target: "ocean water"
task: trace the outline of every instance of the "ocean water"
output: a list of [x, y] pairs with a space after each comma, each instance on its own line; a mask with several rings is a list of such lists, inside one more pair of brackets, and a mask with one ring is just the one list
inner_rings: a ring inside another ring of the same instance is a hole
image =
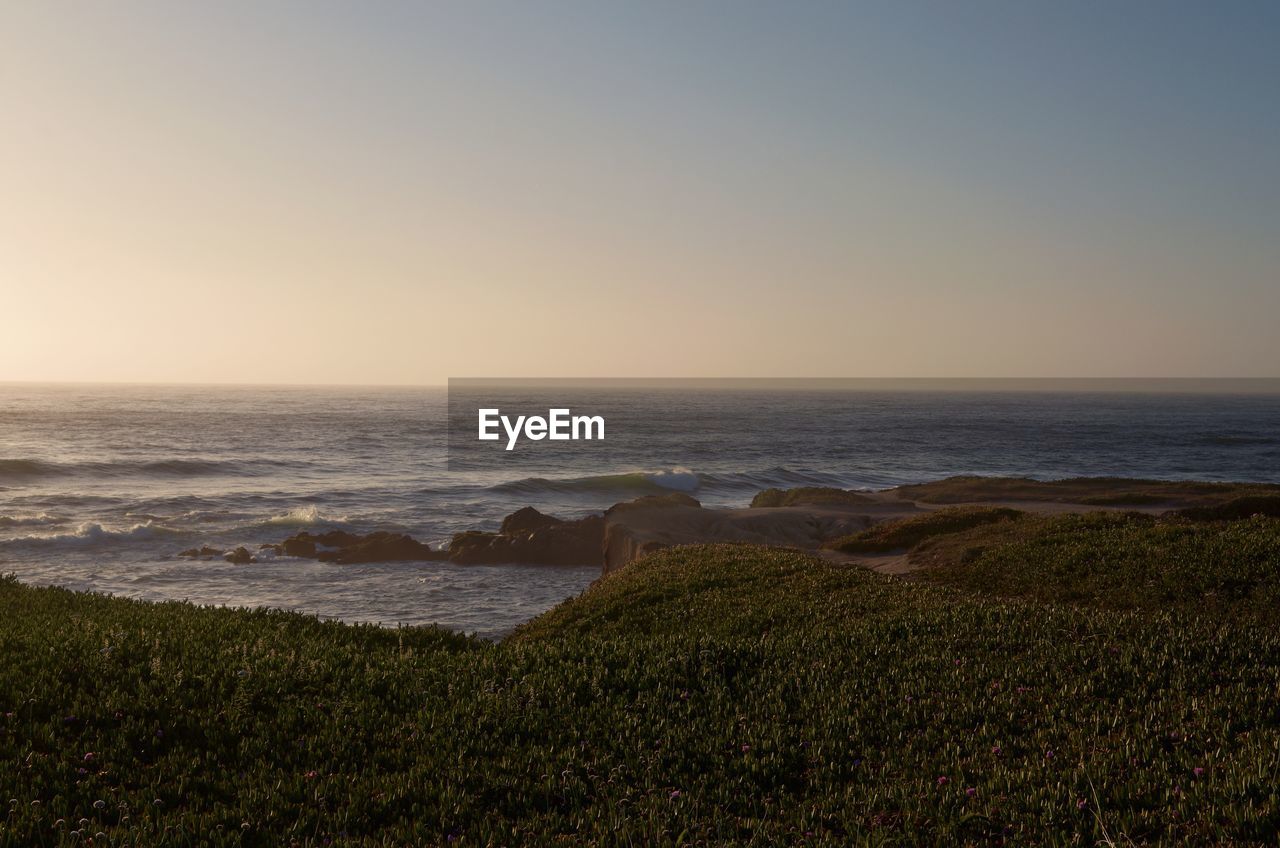
[[575, 396], [575, 407], [607, 412], [607, 421], [624, 422], [597, 445], [561, 444], [555, 452], [517, 451], [481, 462], [449, 460], [447, 395], [443, 389], [34, 385], [0, 385], [0, 570], [35, 584], [52, 584], [146, 599], [184, 599], [203, 604], [282, 607], [350, 621], [433, 624], [493, 638], [588, 586], [598, 569], [520, 565], [476, 567], [437, 563], [343, 566], [282, 557], [242, 566], [177, 558], [178, 551], [203, 544], [256, 548], [302, 529], [395, 530], [438, 544], [463, 529], [496, 529], [504, 515], [526, 504], [569, 518], [643, 494], [679, 489], [711, 505], [745, 505], [756, 491], [771, 486], [824, 485], [872, 489], [960, 474], [1021, 475], [1049, 479], [1075, 475], [1280, 482], [1280, 394], [1117, 391], [614, 389]]

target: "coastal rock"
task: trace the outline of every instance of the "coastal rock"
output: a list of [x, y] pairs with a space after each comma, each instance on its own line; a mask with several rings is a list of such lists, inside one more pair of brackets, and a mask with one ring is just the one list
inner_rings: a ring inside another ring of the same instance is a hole
[[513, 563], [548, 565], [600, 565], [602, 558], [604, 519], [597, 515], [571, 521], [548, 516], [529, 506], [507, 516], [498, 533], [471, 531], [455, 535], [448, 548], [448, 560], [461, 564], [490, 564]]
[[429, 546], [414, 539], [408, 535], [381, 531], [369, 534], [334, 550], [321, 551], [316, 555], [319, 560], [347, 564], [381, 562], [426, 561], [440, 560], [444, 558], [443, 552], [432, 551]]
[[617, 516], [623, 513], [637, 511], [663, 509], [675, 507], [692, 508], [701, 508], [701, 502], [686, 493], [672, 492], [661, 495], [648, 495], [639, 497], [629, 501], [617, 503], [605, 511], [606, 519]]
[[316, 542], [312, 539], [308, 533], [301, 533], [296, 536], [285, 539], [280, 546], [282, 554], [290, 557], [314, 558], [317, 550]]
[[257, 561], [245, 547], [241, 546], [225, 554], [226, 561], [235, 564], [246, 564], [253, 563]]
[[876, 521], [898, 516], [911, 507], [880, 505], [857, 498], [839, 498], [814, 506], [754, 507], [746, 509], [707, 509], [687, 495], [673, 493], [619, 504], [606, 511], [603, 572], [608, 574], [647, 554], [677, 545], [733, 542], [817, 550], [827, 539], [864, 529]]
[[363, 541], [365, 537], [344, 531], [334, 531], [317, 534], [312, 534], [308, 532], [301, 532], [284, 540], [279, 546], [283, 555], [306, 558], [317, 558], [317, 552], [320, 546], [340, 549], [357, 545]]
[[540, 530], [566, 524], [563, 520], [542, 513], [532, 507], [524, 507], [508, 515], [502, 522], [499, 533], [507, 536], [527, 535]]
[[302, 532], [286, 539], [279, 545], [280, 552], [287, 556], [309, 558], [344, 564], [408, 561], [436, 561], [444, 559], [444, 552], [437, 551], [405, 534], [379, 531], [364, 535], [360, 535], [343, 531], [331, 531], [320, 534]]
[[653, 538], [646, 538], [642, 532], [620, 523], [608, 523], [605, 530], [603, 574], [608, 574], [637, 559], [671, 546], [673, 544]]

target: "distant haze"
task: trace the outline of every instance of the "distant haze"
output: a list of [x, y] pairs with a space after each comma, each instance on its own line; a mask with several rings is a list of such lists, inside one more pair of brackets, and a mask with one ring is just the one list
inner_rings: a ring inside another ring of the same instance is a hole
[[0, 14], [0, 380], [438, 384], [450, 376], [677, 377], [1278, 377], [1280, 368], [1280, 3], [777, 2], [138, 3], [8, 3]]

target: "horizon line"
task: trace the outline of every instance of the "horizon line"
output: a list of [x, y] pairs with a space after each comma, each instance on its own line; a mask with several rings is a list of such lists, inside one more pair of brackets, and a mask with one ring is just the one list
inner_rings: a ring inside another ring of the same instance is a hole
[[1144, 383], [1154, 385], [1199, 384], [1210, 390], [1233, 387], [1280, 392], [1280, 376], [1264, 377], [1172, 377], [1125, 376], [1121, 377], [1007, 376], [978, 377], [968, 376], [822, 377], [652, 377], [451, 377], [439, 382], [331, 382], [124, 380], [0, 380], [0, 386], [88, 386], [218, 388], [346, 389], [448, 389], [452, 383], [492, 386], [515, 385], [549, 387], [559, 385], [585, 387], [629, 384], [633, 386], [647, 384], [652, 387], [677, 387], [682, 384], [696, 385], [701, 388], [711, 388], [718, 384], [739, 387], [751, 383], [765, 389], [765, 384], [806, 384], [814, 387], [871, 383], [927, 384], [961, 383], [980, 384], [1063, 384], [1092, 385]]

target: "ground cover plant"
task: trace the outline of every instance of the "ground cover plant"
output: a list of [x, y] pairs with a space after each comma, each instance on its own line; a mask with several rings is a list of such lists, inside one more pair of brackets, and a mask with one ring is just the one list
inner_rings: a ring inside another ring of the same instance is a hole
[[1159, 481], [1102, 477], [1043, 481], [1034, 479], [978, 476], [958, 476], [925, 483], [900, 486], [893, 491], [902, 499], [931, 504], [951, 504], [990, 501], [1049, 501], [1101, 506], [1133, 506], [1158, 504], [1181, 505], [1205, 505], [1248, 496], [1280, 496], [1280, 484], [1224, 483], [1193, 481]]
[[967, 507], [952, 507], [929, 512], [899, 520], [883, 522], [861, 532], [844, 536], [827, 543], [825, 547], [845, 553], [879, 553], [911, 548], [928, 539], [986, 525], [1016, 521], [1029, 517], [1027, 513], [1007, 508]]
[[[1274, 844], [1280, 827], [1280, 633], [1270, 621], [1221, 609], [1123, 610], [995, 598], [974, 589], [901, 581], [794, 552], [737, 545], [676, 548], [636, 562], [494, 645], [433, 631], [349, 627], [299, 615], [139, 603], [0, 582], [0, 801], [0, 845], [177, 845], [630, 844], [635, 845]], [[1277, 526], [1263, 522], [1243, 527], [1245, 550], [1271, 551]], [[1057, 562], [1057, 543], [1045, 544], [1047, 562]], [[1018, 525], [1008, 521], [962, 532]]]
[[1176, 607], [1233, 615], [1251, 614], [1273, 619], [1280, 608], [1280, 520], [1264, 516], [1230, 521], [1191, 522], [1178, 515], [1160, 519], [1138, 513], [1099, 513], [1038, 518], [1007, 527], [985, 527], [924, 543], [912, 554], [932, 566], [924, 572], [928, 579], [987, 595], [1014, 596], [1058, 603], [1082, 603], [1119, 608], [1168, 609]]

